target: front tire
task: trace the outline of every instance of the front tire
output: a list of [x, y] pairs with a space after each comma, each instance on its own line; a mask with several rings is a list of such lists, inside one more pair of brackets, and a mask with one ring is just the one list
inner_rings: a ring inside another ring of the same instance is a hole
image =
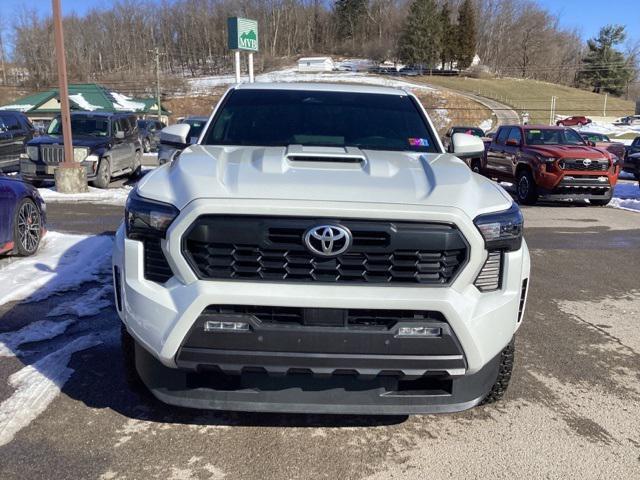
[[479, 405], [484, 405], [494, 403], [502, 399], [508, 388], [512, 374], [515, 355], [515, 344], [513, 338], [510, 343], [501, 351], [499, 369], [497, 379], [489, 392]]
[[129, 334], [124, 324], [121, 322], [121, 347], [124, 373], [126, 382], [130, 389], [137, 393], [145, 394], [149, 392], [144, 384], [136, 368], [136, 362], [135, 349], [136, 347], [134, 338]]
[[128, 176], [132, 179], [136, 179], [140, 177], [141, 176], [142, 168], [142, 152], [138, 149], [135, 154], [133, 168], [132, 173]]
[[611, 200], [611, 198], [607, 199], [605, 199], [591, 200], [589, 201], [591, 205], [596, 206], [601, 206], [601, 207], [605, 206], [609, 204]]
[[481, 164], [480, 160], [476, 159], [471, 162], [471, 170], [476, 173], [480, 174], [482, 173], [481, 168]]
[[145, 138], [143, 141], [143, 145], [144, 153], [149, 153], [151, 150], [151, 146], [150, 142], [148, 138]]
[[30, 198], [25, 198], [19, 204], [16, 210], [14, 221], [14, 253], [20, 256], [29, 256], [35, 254], [40, 244], [42, 233], [42, 219], [40, 211], [34, 202]]
[[96, 187], [101, 189], [105, 189], [109, 186], [111, 179], [111, 175], [109, 161], [106, 159], [102, 159], [99, 164], [95, 180], [93, 180], [92, 185]]
[[536, 203], [538, 199], [537, 187], [534, 178], [529, 170], [522, 170], [517, 176], [517, 186], [516, 184], [517, 198], [519, 203], [527, 205], [532, 205]]

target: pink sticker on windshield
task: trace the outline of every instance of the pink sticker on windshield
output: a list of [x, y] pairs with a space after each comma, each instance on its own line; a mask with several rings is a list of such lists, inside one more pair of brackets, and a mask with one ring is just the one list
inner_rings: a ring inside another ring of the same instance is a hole
[[408, 141], [410, 146], [421, 147], [428, 147], [429, 145], [429, 140], [425, 138], [409, 138]]

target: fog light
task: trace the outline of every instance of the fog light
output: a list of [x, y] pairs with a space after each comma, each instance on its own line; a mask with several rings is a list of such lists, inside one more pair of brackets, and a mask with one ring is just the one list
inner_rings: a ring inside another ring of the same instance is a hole
[[398, 336], [426, 337], [441, 337], [441, 328], [437, 327], [429, 327], [419, 326], [417, 327], [401, 327], [399, 330]]
[[207, 332], [224, 331], [228, 331], [245, 332], [250, 330], [250, 325], [246, 322], [217, 321], [206, 321], [204, 324], [204, 331]]

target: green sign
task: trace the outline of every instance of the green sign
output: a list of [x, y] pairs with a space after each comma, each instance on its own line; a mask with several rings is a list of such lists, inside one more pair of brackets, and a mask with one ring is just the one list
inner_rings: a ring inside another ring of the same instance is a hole
[[232, 17], [228, 19], [228, 45], [230, 50], [244, 50], [254, 52], [258, 52], [258, 25], [257, 21], [242, 18]]

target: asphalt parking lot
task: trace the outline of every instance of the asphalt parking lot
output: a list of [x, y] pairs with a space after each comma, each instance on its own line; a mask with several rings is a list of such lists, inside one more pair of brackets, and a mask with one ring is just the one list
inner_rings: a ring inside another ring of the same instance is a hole
[[[55, 318], [72, 322], [63, 336], [20, 346], [20, 355], [0, 357], [0, 425], [12, 425], [10, 416], [29, 406], [15, 396], [16, 384], [9, 384], [9, 377], [47, 352], [52, 351], [79, 337], [99, 333], [99, 344], [72, 355], [68, 382], [42, 413], [31, 419], [0, 450], [0, 479], [55, 478], [148, 479], [303, 479], [580, 478], [640, 478], [640, 214], [611, 208], [549, 205], [525, 208], [526, 236], [532, 254], [532, 282], [525, 319], [517, 337], [516, 371], [504, 402], [453, 415], [398, 417], [312, 416], [220, 413], [177, 409], [149, 401], [130, 391], [124, 383], [117, 333], [118, 319], [111, 305], [96, 315], [79, 318], [69, 314]], [[49, 205], [49, 226], [52, 231], [91, 234], [112, 234], [121, 219], [122, 206], [53, 203]], [[40, 319], [57, 306], [100, 285], [106, 278], [94, 278], [71, 291], [38, 301], [0, 305], [0, 332], [10, 332]], [[13, 401], [14, 411], [4, 408]]]

